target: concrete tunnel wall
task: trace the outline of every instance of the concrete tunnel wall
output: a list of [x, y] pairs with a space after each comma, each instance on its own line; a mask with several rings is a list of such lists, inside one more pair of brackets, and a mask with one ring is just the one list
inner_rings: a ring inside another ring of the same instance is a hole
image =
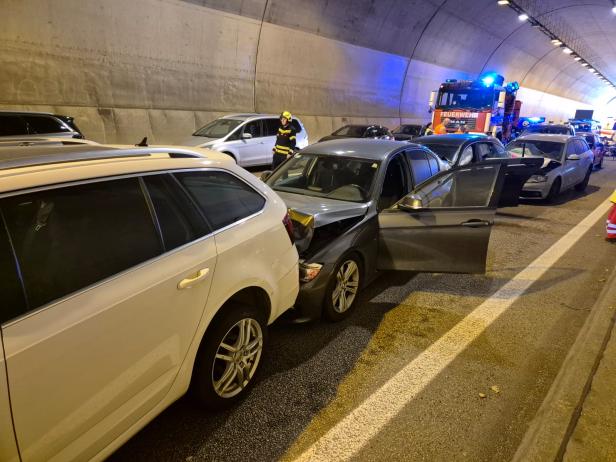
[[88, 138], [110, 143], [133, 143], [147, 135], [153, 143], [175, 143], [208, 121], [222, 114], [237, 112], [280, 112], [284, 107], [302, 118], [312, 141], [346, 123], [374, 121], [393, 127], [401, 121], [428, 122], [428, 96], [445, 78], [473, 78], [485, 71], [499, 71], [509, 80], [519, 80], [524, 113], [546, 116], [554, 121], [569, 119], [576, 108], [589, 107], [599, 96], [591, 77], [559, 52], [539, 32], [519, 24], [510, 10], [496, 7], [493, 0], [436, 0], [133, 0], [126, 2], [119, 0], [0, 0], [5, 27], [0, 28], [0, 108], [54, 111], [73, 115]]

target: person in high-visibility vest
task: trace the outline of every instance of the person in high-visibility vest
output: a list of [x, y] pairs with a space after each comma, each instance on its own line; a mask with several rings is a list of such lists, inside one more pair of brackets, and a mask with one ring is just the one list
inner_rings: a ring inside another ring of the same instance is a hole
[[446, 118], [442, 120], [442, 122], [438, 125], [437, 125], [434, 131], [434, 134], [438, 135], [442, 135], [447, 134], [447, 127], [451, 122], [450, 118]]
[[275, 145], [273, 151], [273, 156], [272, 169], [276, 169], [281, 164], [289, 157], [293, 154], [296, 147], [296, 130], [291, 123], [292, 119], [292, 114], [288, 111], [283, 111], [280, 116], [280, 120], [281, 124], [278, 130]]
[[616, 189], [610, 198], [610, 202], [614, 203], [608, 216], [606, 227], [606, 239], [611, 240], [616, 240]]

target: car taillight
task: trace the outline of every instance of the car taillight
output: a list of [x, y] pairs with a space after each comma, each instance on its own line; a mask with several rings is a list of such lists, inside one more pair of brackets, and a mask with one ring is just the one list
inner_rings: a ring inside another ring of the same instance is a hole
[[283, 220], [283, 225], [284, 225], [292, 244], [295, 242], [294, 235], [294, 229], [292, 221], [287, 213], [284, 217]]

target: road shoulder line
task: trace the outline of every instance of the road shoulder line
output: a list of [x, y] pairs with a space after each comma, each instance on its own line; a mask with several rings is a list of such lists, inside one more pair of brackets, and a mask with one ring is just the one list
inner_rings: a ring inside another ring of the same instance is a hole
[[523, 438], [512, 460], [514, 462], [562, 461], [567, 444], [581, 411], [585, 397], [590, 389], [593, 378], [610, 335], [616, 310], [616, 268], [614, 268], [601, 293], [573, 345], [569, 351], [548, 393]]

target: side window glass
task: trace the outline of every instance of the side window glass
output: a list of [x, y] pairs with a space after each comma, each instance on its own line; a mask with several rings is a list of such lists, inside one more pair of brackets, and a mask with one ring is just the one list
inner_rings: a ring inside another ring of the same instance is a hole
[[36, 116], [24, 116], [24, 118], [28, 124], [30, 129], [30, 133], [41, 134], [67, 132], [71, 130], [58, 120], [52, 117]]
[[130, 178], [47, 190], [3, 199], [0, 203], [15, 250], [24, 282], [28, 305], [32, 309], [79, 290], [159, 255], [162, 250], [160, 240], [153, 223], [151, 214], [137, 178]]
[[576, 154], [579, 152], [577, 146], [576, 140], [572, 140], [567, 143], [566, 155]]
[[176, 179], [169, 174], [147, 176], [143, 177], [154, 208], [163, 239], [165, 251], [171, 250], [206, 235], [208, 231], [206, 224], [193, 203], [178, 183]]
[[437, 159], [434, 155], [430, 153], [426, 153], [428, 160], [430, 165], [431, 175], [434, 175], [440, 171], [439, 168], [439, 164]]
[[593, 150], [595, 142], [594, 141], [594, 137], [592, 136], [586, 136], [585, 139], [587, 143], [591, 150], [592, 148]]
[[417, 185], [421, 183], [427, 179], [432, 175], [429, 162], [427, 156], [425, 152], [420, 150], [413, 150], [411, 151], [406, 151], [405, 154], [410, 165], [414, 184]]
[[460, 156], [459, 165], [462, 166], [471, 164], [473, 161], [473, 146], [469, 146], [464, 149], [464, 150]]
[[408, 193], [408, 187], [406, 171], [404, 166], [404, 162], [401, 155], [396, 155], [389, 163], [386, 171], [381, 194], [379, 201], [379, 209], [388, 208], [397, 202]]
[[24, 135], [28, 133], [27, 126], [25, 122], [22, 117], [11, 115], [0, 115], [0, 136], [9, 136]]
[[491, 157], [491, 145], [487, 143], [476, 143], [474, 144], [475, 154], [475, 159], [477, 159], [477, 161], [482, 161], [487, 159]]
[[19, 282], [17, 269], [11, 247], [10, 242], [1, 216], [0, 219], [0, 294], [2, 294], [2, 303], [0, 303], [0, 324], [16, 317], [26, 312], [27, 310], [20, 281]]
[[489, 206], [500, 169], [499, 165], [478, 165], [476, 167], [457, 170], [429, 182], [413, 192], [413, 197], [420, 199], [423, 208], [464, 207], [485, 207]]
[[256, 120], [246, 124], [243, 129], [243, 133], [247, 133], [251, 134], [253, 139], [254, 138], [261, 137], [261, 124], [260, 120]]
[[[279, 128], [280, 126], [280, 122], [278, 119], [270, 118], [268, 119], [263, 119], [263, 122], [264, 132], [263, 136], [276, 136]], [[297, 122], [293, 120], [292, 122], [298, 123]]]
[[213, 230], [217, 230], [256, 213], [264, 207], [265, 199], [247, 184], [230, 174], [218, 171], [211, 171], [207, 172], [188, 172], [176, 173], [175, 175], [197, 203], [204, 214]]
[[489, 144], [490, 149], [490, 153], [489, 157], [492, 158], [506, 158], [507, 156], [506, 149], [505, 151], [504, 147], [499, 143], [494, 142]]
[[593, 149], [583, 140], [579, 140], [577, 141], [579, 153], [582, 154], [586, 152], [587, 151]]

